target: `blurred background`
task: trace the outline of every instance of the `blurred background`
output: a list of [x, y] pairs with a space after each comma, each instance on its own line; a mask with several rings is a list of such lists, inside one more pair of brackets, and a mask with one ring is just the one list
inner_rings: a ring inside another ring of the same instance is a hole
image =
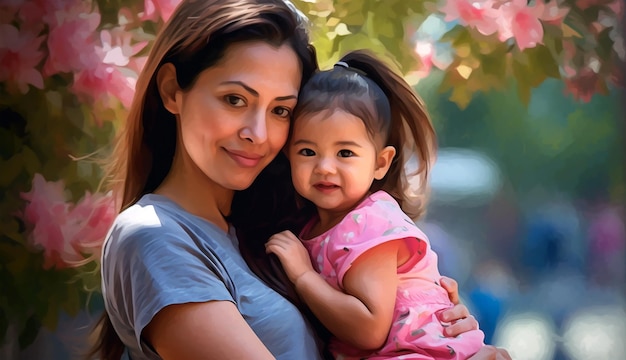
[[[322, 69], [331, 66], [349, 49], [369, 48], [388, 59], [409, 81], [427, 104], [439, 137], [438, 159], [432, 174], [432, 192], [427, 215], [418, 221], [439, 255], [442, 273], [459, 281], [463, 301], [479, 321], [488, 343], [507, 348], [515, 360], [551, 360], [626, 359], [626, 151], [624, 107], [624, 4], [622, 0], [452, 0], [430, 1], [398, 0], [297, 0], [292, 3], [308, 20]], [[88, 331], [103, 309], [99, 288], [98, 262], [103, 239], [115, 214], [112, 195], [102, 188], [102, 166], [97, 160], [106, 155], [117, 128], [123, 122], [133, 94], [134, 83], [153, 40], [180, 0], [9, 0], [0, 2], [0, 312], [0, 359], [77, 359], [88, 343]]]

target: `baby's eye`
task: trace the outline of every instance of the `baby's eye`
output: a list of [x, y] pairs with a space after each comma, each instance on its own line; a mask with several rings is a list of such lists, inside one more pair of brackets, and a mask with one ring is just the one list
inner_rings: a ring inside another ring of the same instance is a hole
[[345, 150], [339, 150], [338, 155], [340, 157], [350, 157], [354, 156], [354, 153], [350, 150], [343, 149]]
[[245, 106], [245, 102], [244, 99], [238, 96], [234, 95], [226, 95], [224, 98], [225, 102], [232, 106], [237, 107]]
[[283, 118], [289, 118], [291, 115], [291, 111], [289, 108], [283, 107], [278, 107], [273, 110], [273, 111], [275, 114]]
[[314, 156], [315, 154], [316, 153], [312, 150], [307, 148], [305, 148], [298, 151], [298, 154], [305, 156]]

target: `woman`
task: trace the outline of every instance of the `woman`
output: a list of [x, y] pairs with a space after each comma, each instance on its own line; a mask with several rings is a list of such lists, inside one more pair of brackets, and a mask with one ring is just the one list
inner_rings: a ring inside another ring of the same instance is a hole
[[[263, 257], [256, 250], [267, 234], [292, 225], [277, 222], [291, 211], [292, 188], [281, 189], [280, 184], [290, 182], [284, 157], [278, 155], [286, 141], [300, 85], [317, 69], [314, 52], [295, 12], [282, 0], [184, 0], [156, 39], [144, 69], [137, 82], [135, 98], [117, 143], [109, 173], [114, 189], [120, 196], [122, 209], [111, 230], [104, 247], [102, 265], [102, 285], [106, 311], [95, 353], [104, 359], [119, 358], [125, 347], [132, 359], [273, 359], [317, 359], [321, 357], [312, 328], [295, 306], [259, 279], [246, 264], [238, 247], [249, 257], [254, 269], [286, 295], [290, 293]], [[465, 306], [459, 305], [445, 315], [458, 321], [451, 329], [450, 336], [476, 327]], [[458, 296], [453, 280], [449, 288], [452, 300]], [[239, 243], [234, 228], [240, 228], [243, 242]]]

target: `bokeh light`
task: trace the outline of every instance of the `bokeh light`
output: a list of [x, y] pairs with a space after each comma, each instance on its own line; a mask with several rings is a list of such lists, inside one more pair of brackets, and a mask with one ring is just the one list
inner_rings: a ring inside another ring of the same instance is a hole
[[546, 317], [538, 313], [531, 312], [505, 316], [499, 324], [494, 335], [494, 345], [506, 348], [514, 360], [549, 360], [553, 359], [556, 348], [556, 330], [554, 324]]
[[573, 360], [602, 359], [626, 359], [626, 312], [624, 308], [619, 306], [604, 306], [600, 307], [587, 308], [572, 315], [568, 322], [565, 324], [563, 336], [564, 344], [564, 349]]

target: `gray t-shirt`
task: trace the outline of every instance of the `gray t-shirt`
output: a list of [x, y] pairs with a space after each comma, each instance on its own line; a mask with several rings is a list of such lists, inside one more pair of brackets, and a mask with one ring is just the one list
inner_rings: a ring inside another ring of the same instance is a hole
[[193, 302], [220, 300], [233, 302], [255, 333], [277, 359], [320, 359], [311, 328], [294, 305], [265, 285], [247, 266], [240, 254], [233, 230], [229, 235], [211, 223], [189, 213], [164, 196], [148, 194], [118, 216], [105, 242], [102, 263], [102, 287], [105, 304], [113, 325], [127, 348], [128, 353], [132, 359], [156, 359], [160, 358], [140, 336], [144, 328], [160, 310], [169, 305]]

